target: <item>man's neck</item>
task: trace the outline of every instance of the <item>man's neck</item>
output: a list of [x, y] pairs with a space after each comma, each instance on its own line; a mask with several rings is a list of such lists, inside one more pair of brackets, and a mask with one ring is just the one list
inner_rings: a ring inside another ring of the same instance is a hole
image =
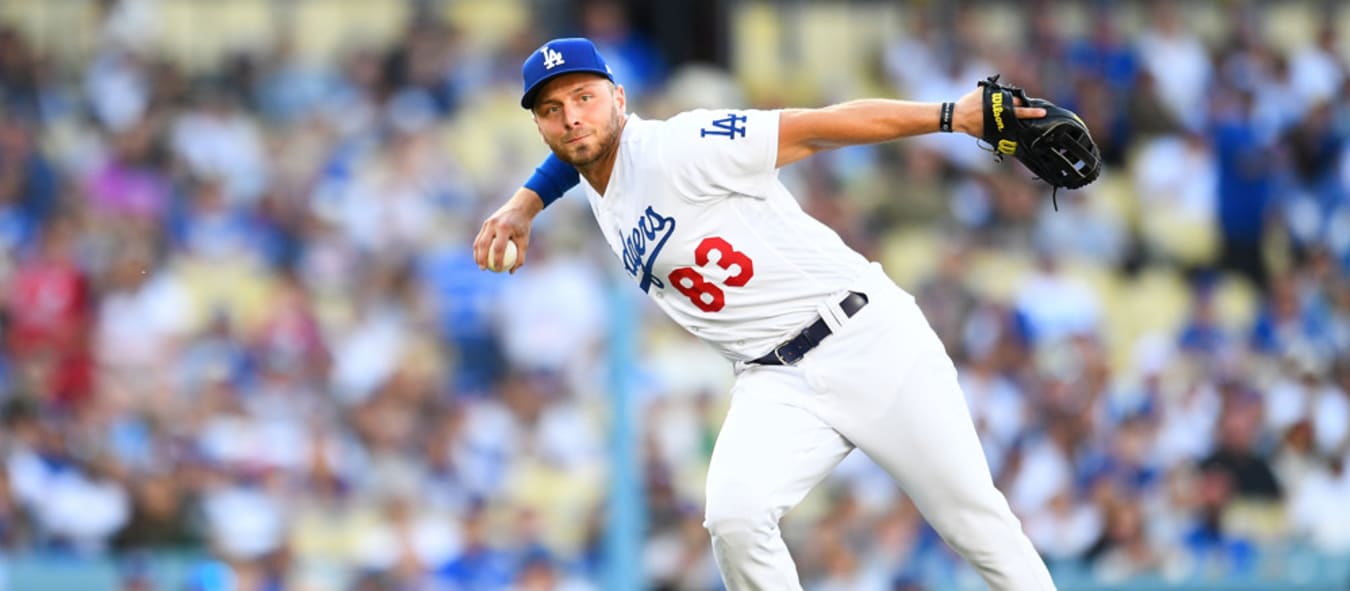
[[628, 116], [625, 114], [616, 132], [617, 136], [609, 151], [596, 160], [589, 164], [578, 168], [580, 175], [585, 178], [592, 188], [604, 197], [616, 161], [624, 130], [628, 121]]

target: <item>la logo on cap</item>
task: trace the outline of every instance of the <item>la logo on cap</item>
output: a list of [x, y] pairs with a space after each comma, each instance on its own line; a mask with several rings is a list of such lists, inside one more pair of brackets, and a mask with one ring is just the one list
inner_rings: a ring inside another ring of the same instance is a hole
[[544, 60], [544, 65], [546, 70], [550, 70], [559, 65], [565, 63], [561, 53], [546, 46], [543, 50]]

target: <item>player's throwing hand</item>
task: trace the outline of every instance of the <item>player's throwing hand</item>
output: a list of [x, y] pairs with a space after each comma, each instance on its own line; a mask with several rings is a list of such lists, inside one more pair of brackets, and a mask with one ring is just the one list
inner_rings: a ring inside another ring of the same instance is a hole
[[513, 273], [525, 262], [531, 227], [533, 218], [542, 210], [543, 204], [535, 193], [527, 189], [522, 189], [484, 222], [473, 244], [474, 259], [480, 269], [488, 269], [491, 261], [507, 261], [506, 252], [508, 242], [514, 242], [517, 248], [517, 256], [515, 262], [503, 270]]

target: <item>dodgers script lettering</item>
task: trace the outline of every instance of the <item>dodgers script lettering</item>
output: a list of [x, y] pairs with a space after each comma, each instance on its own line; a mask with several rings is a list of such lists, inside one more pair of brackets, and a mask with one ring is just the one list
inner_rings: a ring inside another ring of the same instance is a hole
[[622, 257], [625, 270], [635, 277], [640, 277], [639, 287], [647, 293], [652, 285], [662, 289], [666, 286], [652, 273], [652, 268], [663, 247], [674, 231], [676, 220], [672, 217], [663, 216], [649, 206], [625, 239]]

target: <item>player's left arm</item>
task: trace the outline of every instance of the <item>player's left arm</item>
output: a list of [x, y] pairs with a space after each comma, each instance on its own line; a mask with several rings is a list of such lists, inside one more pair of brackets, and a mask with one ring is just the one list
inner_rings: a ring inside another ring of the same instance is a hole
[[[776, 167], [783, 167], [819, 152], [846, 146], [877, 143], [940, 131], [941, 103], [936, 103], [881, 99], [862, 99], [814, 109], [787, 109], [780, 111]], [[982, 92], [978, 87], [956, 101], [952, 116], [952, 130], [977, 136], [983, 131]], [[1018, 107], [1015, 114], [1019, 118], [1045, 117], [1045, 109]]]

